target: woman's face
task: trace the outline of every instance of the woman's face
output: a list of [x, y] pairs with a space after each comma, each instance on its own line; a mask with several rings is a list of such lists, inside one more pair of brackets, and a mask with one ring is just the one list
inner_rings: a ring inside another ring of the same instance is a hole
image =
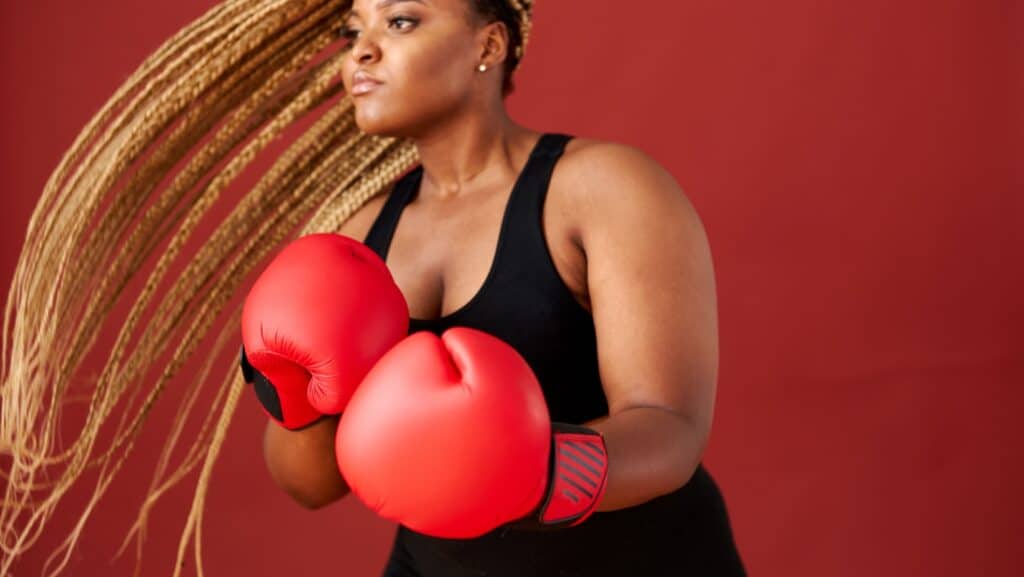
[[[477, 67], [483, 55], [485, 28], [471, 25], [467, 0], [354, 0], [351, 12], [344, 23], [342, 34], [352, 42], [350, 52], [343, 65], [343, 84], [354, 101], [356, 123], [364, 133], [392, 136], [412, 136], [467, 104], [476, 90]], [[376, 79], [367, 91], [361, 93], [356, 74]]]

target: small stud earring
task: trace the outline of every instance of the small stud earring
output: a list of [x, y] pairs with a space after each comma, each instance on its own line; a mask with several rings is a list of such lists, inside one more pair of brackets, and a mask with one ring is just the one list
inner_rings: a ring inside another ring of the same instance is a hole
[[480, 72], [484, 72], [487, 70], [487, 66], [483, 64], [478, 65], [478, 69]]

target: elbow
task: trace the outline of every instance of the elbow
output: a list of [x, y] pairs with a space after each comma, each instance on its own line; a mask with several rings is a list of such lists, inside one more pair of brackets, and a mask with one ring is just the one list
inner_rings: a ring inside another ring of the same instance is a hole
[[321, 494], [313, 494], [292, 489], [285, 489], [285, 492], [298, 504], [307, 510], [314, 511], [321, 509], [344, 498], [348, 493], [348, 491], [340, 491], [334, 494], [327, 495]]
[[321, 509], [342, 499], [351, 492], [349, 488], [339, 477], [332, 476], [327, 478], [309, 479], [297, 474], [288, 475], [281, 472], [271, 470], [271, 476], [278, 487], [296, 503], [306, 509], [312, 511]]
[[288, 477], [272, 471], [271, 475], [277, 487], [296, 503], [306, 509], [312, 511], [321, 509], [344, 498], [350, 491], [346, 483], [334, 481], [330, 482], [321, 481], [317, 482], [295, 482], [294, 477]]
[[708, 442], [710, 430], [709, 423], [704, 420], [691, 416], [675, 413], [679, 419], [679, 450], [676, 454], [676, 461], [673, 490], [681, 488], [690, 482], [700, 465]]
[[310, 510], [320, 509], [345, 497], [351, 491], [338, 469], [333, 450], [334, 425], [326, 419], [323, 424], [299, 432], [289, 431], [279, 427], [272, 422], [268, 423], [264, 438], [264, 458], [266, 467], [273, 483], [299, 505]]

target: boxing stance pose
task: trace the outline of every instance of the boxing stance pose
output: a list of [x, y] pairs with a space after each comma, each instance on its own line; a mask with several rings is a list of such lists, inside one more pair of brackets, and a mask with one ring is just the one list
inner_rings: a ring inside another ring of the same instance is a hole
[[[188, 538], [198, 534], [208, 485], [235, 408], [259, 401], [269, 417], [264, 442], [267, 470], [285, 492], [312, 509], [354, 494], [398, 526], [386, 576], [742, 575], [722, 495], [700, 460], [711, 429], [718, 361], [716, 302], [710, 251], [699, 217], [672, 177], [648, 156], [628, 146], [526, 128], [509, 118], [504, 103], [529, 38], [533, 3], [528, 0], [224, 0], [167, 40], [126, 79], [73, 143], [47, 182], [29, 227], [7, 301], [0, 452], [18, 457], [6, 460], [0, 575], [37, 541], [64, 495], [88, 472], [101, 475], [77, 522], [53, 555], [53, 574], [69, 561], [84, 522], [124, 462], [163, 391], [186, 389], [131, 535], [142, 541], [148, 512], [158, 498], [193, 469], [200, 472], [172, 575], [186, 568]], [[210, 210], [269, 143], [302, 122], [303, 130], [227, 211]], [[60, 404], [85, 399], [88, 405], [80, 432], [61, 421]], [[213, 369], [236, 353], [241, 324], [244, 372]], [[208, 413], [198, 437], [179, 430], [198, 410]], [[180, 383], [172, 381], [183, 367], [194, 367]]]
[[[356, 0], [344, 26], [352, 47], [342, 72], [362, 131], [406, 137], [415, 142], [422, 161], [385, 194], [371, 200], [338, 231], [378, 252], [408, 303], [411, 335], [383, 353], [360, 382], [347, 386], [343, 396], [351, 401], [298, 430], [271, 421], [266, 432], [268, 466], [285, 489], [312, 508], [325, 505], [352, 491], [373, 510], [400, 523], [386, 575], [742, 575], [721, 494], [699, 461], [710, 430], [717, 366], [717, 336], [713, 273], [706, 237], [696, 213], [670, 175], [644, 154], [627, 146], [526, 129], [508, 118], [502, 99], [517, 39], [504, 1], [444, 0], [386, 3]], [[364, 313], [351, 315], [334, 342], [309, 342], [319, 353], [293, 352], [310, 362], [340, 365], [372, 324]], [[292, 321], [295, 338], [303, 338], [305, 322], [319, 327], [335, 304], [328, 298], [306, 307], [309, 313]], [[307, 413], [310, 406], [301, 395], [294, 412]], [[325, 455], [336, 450], [338, 472]], [[402, 308], [369, 300], [367, 307]]]

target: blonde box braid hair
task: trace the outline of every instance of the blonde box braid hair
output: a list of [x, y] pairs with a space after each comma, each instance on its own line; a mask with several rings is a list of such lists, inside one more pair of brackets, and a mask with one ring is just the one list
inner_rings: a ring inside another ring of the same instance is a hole
[[517, 67], [525, 54], [526, 46], [528, 42], [532, 24], [532, 18], [533, 0], [507, 0], [507, 4], [514, 10], [519, 24], [519, 34], [521, 41], [516, 47], [515, 51]]
[[[168, 382], [196, 350], [233, 296], [246, 290], [245, 282], [271, 251], [304, 234], [337, 230], [356, 210], [420, 161], [415, 148], [408, 140], [362, 134], [354, 122], [352, 103], [338, 79], [346, 49], [328, 51], [352, 0], [225, 0], [175, 34], [142, 63], [84, 128], [49, 178], [29, 222], [5, 307], [0, 364], [0, 452], [4, 457], [5, 498], [0, 513], [0, 575], [9, 575], [14, 561], [37, 541], [63, 496], [86, 470], [99, 469], [96, 487], [74, 529], [45, 562], [46, 575], [58, 574], [65, 566], [91, 512], [130, 453], [146, 419]], [[149, 510], [161, 495], [201, 466], [189, 515], [180, 538], [174, 575], [179, 576], [190, 537], [193, 541], [196, 569], [201, 576], [201, 518], [210, 475], [244, 385], [235, 361], [221, 366], [224, 352], [237, 346], [241, 304], [223, 319], [195, 377], [190, 379], [137, 519], [118, 551], [118, 556], [135, 534], [138, 573]], [[197, 228], [225, 189], [287, 128], [310, 116], [314, 120], [204, 239]], [[57, 446], [62, 408], [82, 396], [89, 400], [84, 424], [67, 447]], [[181, 463], [170, 474], [170, 456], [180, 439], [185, 421], [201, 397], [209, 408]], [[518, 64], [529, 35], [533, 1], [506, 0], [519, 18]], [[145, 280], [125, 318], [115, 318], [112, 310], [131, 282]], [[97, 447], [99, 433], [120, 402], [124, 404], [109, 446]], [[103, 356], [101, 373], [87, 379], [80, 374], [86, 353]], [[94, 350], [101, 328], [116, 328], [117, 337], [109, 349]], [[168, 289], [158, 290], [173, 263], [185, 266]], [[212, 393], [201, 390], [215, 368], [219, 386]], [[147, 373], [154, 366], [161, 370], [154, 382]], [[156, 262], [146, 275], [142, 269], [155, 255]]]

